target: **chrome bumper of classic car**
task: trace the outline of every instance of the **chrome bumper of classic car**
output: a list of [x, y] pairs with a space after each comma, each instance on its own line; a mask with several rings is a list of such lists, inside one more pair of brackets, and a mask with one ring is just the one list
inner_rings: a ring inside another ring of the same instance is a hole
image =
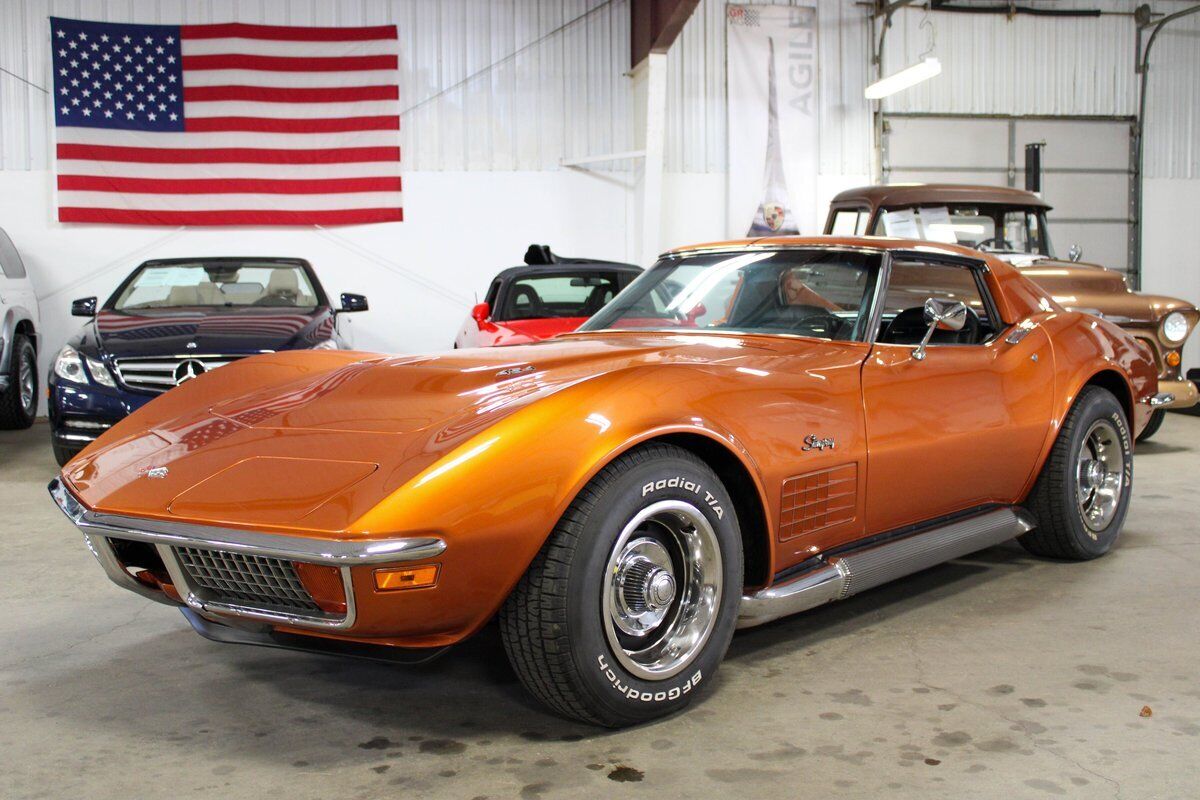
[[[199, 613], [232, 616], [266, 623], [320, 630], [346, 630], [354, 624], [356, 616], [350, 567], [424, 560], [441, 555], [446, 546], [443, 540], [431, 537], [354, 541], [318, 539], [105, 514], [87, 509], [58, 477], [47, 487], [57, 504], [83, 534], [85, 542], [112, 581], [131, 591], [169, 605], [178, 605], [161, 591], [135, 578], [118, 559], [111, 540], [148, 543], [154, 546], [177, 592], [187, 606]], [[321, 612], [294, 573], [293, 561], [339, 568], [345, 600], [344, 614]], [[234, 601], [223, 594], [226, 588], [244, 597]]]
[[1162, 409], [1189, 408], [1200, 402], [1200, 392], [1193, 381], [1184, 379], [1172, 380], [1166, 380], [1160, 379], [1158, 382], [1159, 394], [1155, 397], [1170, 396], [1170, 400], [1156, 404], [1151, 400], [1151, 406]]

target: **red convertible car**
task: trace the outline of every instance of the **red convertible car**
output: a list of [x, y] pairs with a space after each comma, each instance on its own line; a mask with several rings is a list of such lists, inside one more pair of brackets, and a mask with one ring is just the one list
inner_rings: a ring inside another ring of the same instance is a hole
[[504, 269], [491, 282], [484, 302], [476, 304], [455, 338], [454, 349], [531, 343], [575, 330], [642, 272], [641, 268], [632, 264], [584, 258], [569, 258], [556, 255], [546, 245], [531, 245], [525, 254], [525, 265]]

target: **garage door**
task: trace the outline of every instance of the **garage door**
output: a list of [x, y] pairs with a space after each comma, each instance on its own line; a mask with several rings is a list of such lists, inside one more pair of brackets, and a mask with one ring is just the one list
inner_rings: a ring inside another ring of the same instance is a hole
[[1128, 272], [1131, 266], [1131, 142], [1132, 120], [1124, 118], [1020, 118], [885, 114], [883, 173], [885, 183], [916, 182], [948, 182], [1024, 187], [1024, 145], [1043, 141], [1043, 197], [1054, 207], [1049, 216], [1051, 240], [1057, 255], [1065, 257], [1072, 243], [1082, 247], [1085, 260]]

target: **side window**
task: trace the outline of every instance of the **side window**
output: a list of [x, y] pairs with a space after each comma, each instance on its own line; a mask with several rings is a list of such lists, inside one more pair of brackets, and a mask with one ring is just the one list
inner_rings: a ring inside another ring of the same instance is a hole
[[877, 340], [882, 343], [914, 345], [921, 341], [928, 327], [924, 320], [924, 302], [930, 298], [952, 302], [964, 302], [968, 309], [967, 321], [961, 331], [935, 331], [931, 344], [979, 344], [991, 338], [999, 331], [982, 294], [975, 272], [967, 267], [897, 260], [893, 265], [883, 305], [880, 329]]
[[842, 209], [834, 213], [830, 234], [837, 236], [856, 236], [865, 234], [870, 215], [868, 210], [850, 209]]
[[498, 280], [493, 281], [488, 290], [485, 297], [485, 302], [494, 310], [495, 308], [497, 297], [502, 281]]
[[0, 270], [7, 279], [20, 279], [26, 277], [26, 271], [22, 261], [15, 247], [5, 232], [0, 228]]

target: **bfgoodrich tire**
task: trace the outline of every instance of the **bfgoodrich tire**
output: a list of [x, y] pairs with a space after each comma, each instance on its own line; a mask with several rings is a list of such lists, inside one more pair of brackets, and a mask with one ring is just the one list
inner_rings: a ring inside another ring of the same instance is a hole
[[1132, 485], [1132, 439], [1124, 410], [1115, 397], [1103, 388], [1088, 385], [1080, 394], [1068, 415], [1026, 505], [1037, 521], [1037, 528], [1019, 538], [1022, 545], [1035, 555], [1072, 560], [1087, 560], [1106, 554], [1117, 540], [1127, 514]]
[[38, 400], [38, 388], [36, 351], [31, 341], [25, 335], [18, 334], [14, 336], [10, 363], [9, 386], [7, 390], [0, 394], [0, 429], [28, 429], [34, 422]]
[[499, 620], [504, 644], [514, 669], [529, 692], [561, 715], [597, 725], [618, 727], [647, 721], [680, 710], [711, 682], [733, 634], [742, 588], [742, 553], [740, 531], [729, 495], [713, 471], [695, 455], [672, 445], [650, 444], [625, 453], [599, 473], [572, 503], [502, 609]]

